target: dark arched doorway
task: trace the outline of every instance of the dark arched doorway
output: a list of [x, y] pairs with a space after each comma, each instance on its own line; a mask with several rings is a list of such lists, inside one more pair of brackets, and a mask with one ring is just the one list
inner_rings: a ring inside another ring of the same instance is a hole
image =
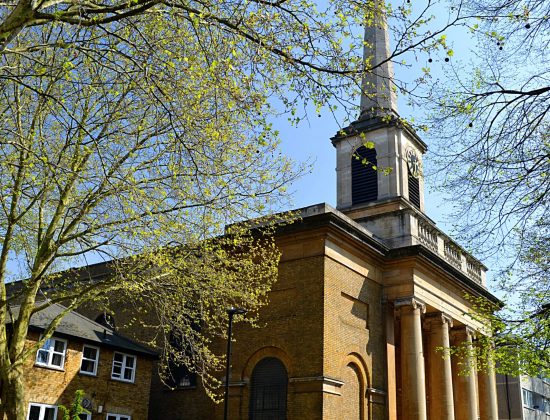
[[288, 375], [285, 367], [279, 359], [270, 357], [261, 360], [255, 367], [252, 373], [251, 380], [250, 405], [249, 416], [250, 420], [286, 420], [287, 402], [287, 393]]

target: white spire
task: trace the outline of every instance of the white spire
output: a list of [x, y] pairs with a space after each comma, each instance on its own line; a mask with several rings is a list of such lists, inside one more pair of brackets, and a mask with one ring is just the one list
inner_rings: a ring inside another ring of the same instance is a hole
[[[397, 97], [393, 87], [393, 80], [394, 76], [392, 63], [387, 59], [390, 55], [389, 38], [387, 28], [386, 15], [384, 10], [379, 10], [374, 13], [375, 18], [373, 24], [365, 26], [365, 34], [364, 59], [367, 66], [374, 69], [363, 76], [362, 87], [362, 91], [360, 105], [360, 120], [389, 114], [393, 114], [397, 115]], [[374, 1], [375, 7], [385, 8], [383, 1]]]

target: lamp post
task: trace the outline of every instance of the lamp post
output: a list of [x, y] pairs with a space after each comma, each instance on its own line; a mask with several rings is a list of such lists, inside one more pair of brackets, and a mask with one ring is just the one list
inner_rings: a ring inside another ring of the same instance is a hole
[[228, 412], [228, 403], [229, 381], [231, 351], [232, 325], [234, 314], [245, 314], [247, 311], [241, 308], [229, 307], [226, 311], [228, 315], [228, 329], [226, 361], [225, 389], [224, 408], [224, 420], [227, 420]]

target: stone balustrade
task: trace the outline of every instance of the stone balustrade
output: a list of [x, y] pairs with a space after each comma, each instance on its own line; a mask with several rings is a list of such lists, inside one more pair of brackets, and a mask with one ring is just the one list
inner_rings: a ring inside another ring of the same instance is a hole
[[453, 266], [461, 271], [474, 281], [486, 288], [485, 279], [485, 269], [481, 263], [464, 250], [456, 243], [427, 220], [416, 217], [417, 227], [417, 242], [441, 257]]
[[461, 254], [459, 249], [454, 243], [449, 240], [444, 240], [444, 254], [447, 261], [457, 268], [461, 269]]
[[437, 231], [431, 226], [426, 223], [424, 223], [419, 220], [418, 225], [418, 236], [421, 243], [428, 248], [436, 252], [437, 252], [438, 248], [438, 238]]

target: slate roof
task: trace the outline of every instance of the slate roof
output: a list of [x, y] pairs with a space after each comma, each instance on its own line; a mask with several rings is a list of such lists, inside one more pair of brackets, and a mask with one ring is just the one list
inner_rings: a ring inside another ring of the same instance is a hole
[[[76, 338], [94, 345], [101, 347], [108, 347], [155, 358], [158, 357], [158, 353], [129, 339], [118, 334], [113, 330], [89, 319], [82, 315], [73, 311], [69, 311], [63, 318], [56, 329], [54, 335]], [[56, 316], [66, 309], [63, 305], [58, 304], [54, 304], [32, 315], [29, 329], [39, 330], [43, 331]], [[16, 319], [19, 311], [19, 306], [12, 306], [11, 310]]]

